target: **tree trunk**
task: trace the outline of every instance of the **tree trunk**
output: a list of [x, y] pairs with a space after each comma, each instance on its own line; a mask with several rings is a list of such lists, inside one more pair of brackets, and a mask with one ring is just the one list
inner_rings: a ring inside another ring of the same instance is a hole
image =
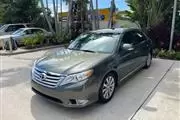
[[56, 35], [58, 31], [57, 18], [57, 14], [56, 7], [55, 0], [53, 0], [53, 7], [54, 13], [55, 25], [55, 29]]
[[68, 30], [70, 35], [70, 39], [72, 37], [71, 33], [72, 34], [71, 26], [72, 28], [72, 0], [67, 1], [69, 2], [69, 8], [68, 12], [69, 10], [68, 15]]
[[90, 1], [90, 5], [91, 17], [92, 21], [91, 19], [92, 23], [93, 27], [92, 27], [94, 31], [96, 28], [96, 17], [94, 16], [96, 16], [93, 5], [93, 1], [91, 0]]
[[45, 10], [43, 0], [39, 1], [41, 2], [41, 6], [43, 10], [43, 13], [48, 24], [49, 29], [54, 35], [54, 31], [50, 22], [48, 18], [48, 16]]
[[63, 19], [62, 14], [62, 2], [64, 1], [60, 0], [60, 21], [61, 19], [60, 23], [61, 21], [60, 26], [60, 30], [61, 34], [60, 32], [62, 38], [62, 30], [63, 32], [62, 28], [63, 30], [62, 21], [63, 23], [62, 17]]
[[114, 11], [115, 7], [114, 9], [115, 5], [114, 7], [115, 3], [115, 1], [113, 0], [111, 1], [110, 14], [108, 22], [108, 28], [112, 28], [113, 26], [113, 15]]
[[81, 0], [81, 32], [84, 32], [84, 17], [85, 17], [83, 13], [84, 11], [84, 4], [83, 0]]
[[48, 2], [48, 0], [46, 0], [46, 8], [49, 9]]
[[96, 29], [99, 29], [99, 13], [98, 4], [98, 0], [96, 0], [96, 23], [97, 21], [96, 25]]

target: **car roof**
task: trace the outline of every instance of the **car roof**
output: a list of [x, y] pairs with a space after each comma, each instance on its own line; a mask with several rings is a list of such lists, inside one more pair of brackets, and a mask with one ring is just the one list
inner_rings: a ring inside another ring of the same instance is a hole
[[25, 28], [19, 28], [25, 30], [34, 29], [38, 29], [43, 30], [45, 29], [34, 27], [29, 27]]
[[33, 23], [17, 23], [13, 24], [3, 24], [5, 25], [9, 25], [7, 26], [12, 25], [31, 25]]
[[136, 28], [113, 28], [111, 29], [102, 29], [91, 31], [94, 33], [100, 33], [98, 34], [103, 33], [115, 33], [119, 34], [130, 31], [135, 30], [140, 30]]

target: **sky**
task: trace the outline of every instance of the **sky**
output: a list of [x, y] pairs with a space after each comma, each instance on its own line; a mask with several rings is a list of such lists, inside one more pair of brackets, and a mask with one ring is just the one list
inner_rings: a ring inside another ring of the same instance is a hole
[[[128, 10], [129, 9], [125, 1], [126, 0], [115, 0], [116, 7], [120, 10]], [[111, 0], [98, 0], [99, 4], [99, 8], [106, 8], [110, 7]], [[49, 7], [52, 11], [53, 7], [52, 0], [48, 0]], [[63, 4], [63, 11], [67, 11], [68, 10], [68, 6], [64, 3]], [[46, 0], [44, 0], [44, 3], [46, 7]], [[93, 0], [93, 3], [95, 3], [95, 0]]]

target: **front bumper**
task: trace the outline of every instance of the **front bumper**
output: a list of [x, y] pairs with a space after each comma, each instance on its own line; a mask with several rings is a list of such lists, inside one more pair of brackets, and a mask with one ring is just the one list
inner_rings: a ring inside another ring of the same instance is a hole
[[79, 83], [76, 85], [70, 85], [62, 87], [52, 88], [45, 87], [37, 83], [32, 80], [31, 84], [32, 86], [32, 90], [36, 93], [59, 104], [64, 106], [65, 107], [84, 107], [92, 103], [97, 101], [98, 99], [98, 89], [96, 84], [91, 82], [92, 83], [90, 83], [86, 81], [81, 82], [83, 83]]

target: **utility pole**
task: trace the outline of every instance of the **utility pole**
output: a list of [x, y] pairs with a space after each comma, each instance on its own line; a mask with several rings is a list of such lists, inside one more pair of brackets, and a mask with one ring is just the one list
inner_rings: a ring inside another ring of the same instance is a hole
[[169, 50], [170, 52], [172, 49], [172, 48], [174, 36], [175, 22], [176, 17], [177, 5], [177, 0], [174, 0], [173, 14], [172, 22], [171, 33], [170, 41]]

